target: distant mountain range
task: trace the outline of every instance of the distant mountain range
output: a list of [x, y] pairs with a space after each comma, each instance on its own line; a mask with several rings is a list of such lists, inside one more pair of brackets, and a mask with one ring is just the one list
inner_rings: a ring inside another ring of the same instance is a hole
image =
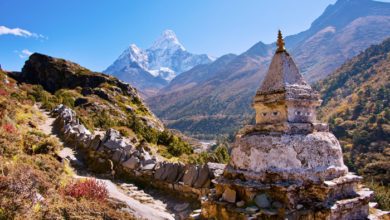
[[[224, 56], [211, 63], [195, 67], [172, 80], [165, 88], [161, 89], [159, 94], [146, 100], [152, 109], [160, 118], [164, 120], [168, 127], [178, 129], [188, 134], [204, 138], [210, 138], [217, 134], [225, 134], [232, 131], [233, 127], [243, 122], [253, 114], [253, 110], [249, 106], [257, 89], [265, 75], [271, 58], [276, 48], [274, 44], [266, 44], [259, 42], [239, 56], [230, 55]], [[370, 0], [338, 0], [335, 4], [328, 6], [322, 15], [314, 21], [309, 29], [300, 33], [285, 38], [286, 48], [295, 60], [305, 78], [309, 83], [313, 83], [327, 76], [339, 66], [371, 45], [379, 43], [390, 35], [390, 3], [378, 2]]]
[[114, 63], [107, 68], [104, 72], [114, 76], [122, 80], [130, 83], [145, 93], [149, 90], [154, 90], [159, 89], [166, 85], [174, 78], [181, 73], [189, 70], [197, 65], [209, 63], [215, 60], [214, 58], [204, 54], [199, 55], [193, 54], [185, 50], [178, 40], [174, 32], [170, 30], [166, 30], [162, 34], [153, 44], [149, 49], [143, 50], [132, 44], [124, 51]]

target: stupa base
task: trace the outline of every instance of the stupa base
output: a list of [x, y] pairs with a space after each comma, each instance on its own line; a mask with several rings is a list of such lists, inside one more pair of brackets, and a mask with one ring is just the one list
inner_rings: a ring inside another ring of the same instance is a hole
[[290, 184], [262, 184], [256, 181], [250, 181], [234, 180], [223, 178], [214, 181], [216, 188], [208, 197], [203, 198], [202, 203], [202, 217], [206, 219], [309, 219], [366, 219], [369, 214], [369, 201], [374, 193], [366, 188], [358, 188], [358, 183], [362, 178], [350, 173], [344, 176], [320, 183]]

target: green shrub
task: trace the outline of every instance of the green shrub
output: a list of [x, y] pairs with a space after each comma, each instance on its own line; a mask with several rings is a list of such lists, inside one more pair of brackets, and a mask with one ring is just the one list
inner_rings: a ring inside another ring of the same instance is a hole
[[16, 98], [19, 102], [23, 102], [22, 101], [27, 99], [27, 95], [26, 97], [23, 93], [19, 92], [12, 92], [11, 95], [11, 97]]
[[213, 158], [214, 162], [223, 163], [225, 164], [228, 163], [229, 159], [229, 155], [227, 147], [224, 145], [219, 145], [213, 152], [211, 157]]
[[390, 186], [386, 186], [378, 184], [379, 183], [370, 182], [368, 183], [366, 183], [368, 187], [374, 191], [374, 196], [375, 200], [378, 204], [380, 209], [386, 210], [390, 210]]
[[131, 124], [129, 127], [138, 135], [142, 137], [148, 141], [149, 142], [155, 144], [158, 142], [159, 134], [160, 133], [156, 130], [148, 126], [144, 125], [144, 124], [141, 119], [135, 116], [133, 116], [132, 119]]
[[34, 134], [37, 132], [28, 132], [27, 134], [23, 136], [23, 140], [24, 150], [26, 153], [31, 155], [34, 154], [47, 154], [54, 155], [60, 148], [60, 144], [57, 139], [52, 137], [48, 137], [44, 134], [38, 133], [38, 135]]
[[204, 164], [208, 162], [210, 158], [210, 155], [209, 154], [205, 152], [200, 152], [202, 153], [196, 153], [189, 156], [187, 162], [191, 164]]
[[183, 154], [184, 153], [189, 154], [193, 153], [193, 149], [192, 148], [189, 144], [185, 142], [179, 137], [173, 137], [173, 139], [171, 143], [169, 145], [167, 151], [174, 156], [179, 156]]
[[158, 136], [158, 139], [157, 144], [162, 145], [168, 146], [172, 141], [173, 140], [173, 136], [166, 130], [162, 131]]
[[119, 129], [118, 127], [118, 131], [119, 131], [121, 136], [128, 137], [130, 136], [130, 134], [128, 130], [124, 128], [120, 127]]
[[109, 114], [104, 110], [101, 113], [96, 115], [94, 122], [94, 127], [100, 127], [98, 128], [108, 129], [115, 126], [116, 125], [115, 121], [112, 120]]
[[50, 136], [51, 135], [48, 135], [42, 132], [34, 130], [29, 131], [27, 133], [31, 135], [34, 135], [40, 137], [46, 138]]

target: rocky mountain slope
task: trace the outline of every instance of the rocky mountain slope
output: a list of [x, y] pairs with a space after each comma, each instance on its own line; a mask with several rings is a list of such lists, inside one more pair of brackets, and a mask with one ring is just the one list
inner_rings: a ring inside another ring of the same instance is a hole
[[64, 146], [56, 137], [46, 134], [40, 129], [40, 125], [45, 124], [46, 117], [38, 110], [32, 86], [27, 84], [17, 85], [17, 82], [0, 69], [0, 165], [1, 169], [0, 176], [0, 219], [63, 219], [68, 218], [97, 219], [106, 219], [108, 215], [112, 219], [135, 219], [132, 215], [122, 209], [125, 205], [120, 202], [108, 198], [107, 192], [100, 182], [93, 179], [85, 182], [80, 182], [75, 179], [68, 163], [59, 158], [58, 153]]
[[346, 62], [333, 73], [313, 86], [322, 94], [323, 104], [319, 112], [321, 119], [328, 122], [331, 130], [339, 139], [344, 151], [344, 159], [347, 165], [354, 171], [365, 177], [367, 181], [372, 180], [387, 185], [390, 183], [390, 176], [388, 171], [390, 166], [390, 52], [390, 38], [378, 45], [372, 46], [354, 58]]
[[181, 73], [189, 70], [195, 66], [212, 62], [215, 59], [205, 54], [198, 55], [188, 52], [179, 42], [174, 32], [169, 30], [163, 32], [161, 36], [155, 41], [151, 47], [146, 50], [142, 50], [133, 44], [122, 53], [117, 60], [104, 71], [104, 72], [112, 75], [122, 80], [130, 83], [139, 89], [147, 91], [150, 89], [159, 89], [165, 85]]
[[[166, 122], [168, 127], [178, 129], [188, 134], [203, 137], [212, 137], [216, 134], [225, 134], [233, 130], [233, 126], [242, 123], [254, 113], [249, 106], [256, 90], [265, 75], [272, 55], [275, 49], [274, 44], [267, 45], [260, 42], [251, 48], [214, 72], [198, 82], [192, 83], [191, 79], [202, 70], [193, 69], [187, 73], [182, 74], [191, 80], [180, 79], [183, 83], [178, 85], [172, 80], [172, 86], [168, 85], [161, 94], [146, 100], [157, 115]], [[329, 6], [319, 18], [314, 21], [309, 29], [296, 35], [285, 37], [286, 47], [296, 62], [307, 81], [312, 83], [327, 76], [346, 60], [356, 55], [371, 45], [379, 43], [390, 35], [390, 4], [368, 0], [340, 0]], [[182, 89], [178, 92], [175, 88], [186, 88], [189, 84], [190, 89]]]

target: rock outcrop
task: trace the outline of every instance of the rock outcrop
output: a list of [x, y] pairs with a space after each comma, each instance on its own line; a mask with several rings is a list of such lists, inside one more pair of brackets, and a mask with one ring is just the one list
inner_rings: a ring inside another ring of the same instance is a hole
[[[119, 80], [118, 79], [105, 74], [89, 71], [88, 69], [84, 68], [77, 64], [69, 61], [37, 53], [33, 53], [26, 62], [21, 73], [14, 77], [18, 79], [23, 79], [24, 82], [43, 85], [44, 89], [52, 93], [62, 88], [74, 89], [79, 86], [83, 88], [96, 88], [103, 83], [115, 84], [119, 89], [119, 91], [130, 97], [136, 97], [140, 98], [135, 88], [129, 84]], [[103, 95], [101, 91], [96, 92]]]

